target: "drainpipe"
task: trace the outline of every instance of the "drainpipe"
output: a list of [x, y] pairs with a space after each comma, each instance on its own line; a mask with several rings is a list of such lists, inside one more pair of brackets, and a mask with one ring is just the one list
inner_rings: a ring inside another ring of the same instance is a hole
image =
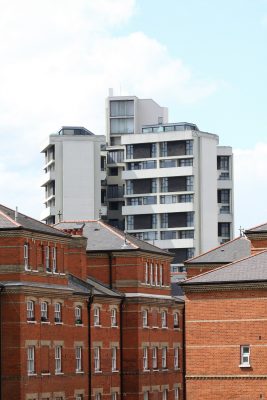
[[125, 299], [125, 297], [124, 296], [121, 300], [120, 307], [120, 399], [122, 400], [123, 398], [124, 393], [123, 370], [123, 346], [124, 348], [123, 339], [123, 326], [124, 322], [123, 317], [123, 310]]
[[92, 396], [92, 379], [91, 354], [91, 306], [94, 300], [94, 298], [93, 289], [87, 303], [88, 319], [88, 399], [91, 400]]
[[4, 289], [4, 285], [1, 285], [0, 288], [0, 294], [1, 298], [0, 303], [0, 400], [2, 400], [2, 296], [1, 296]]
[[111, 290], [113, 286], [112, 279], [112, 252], [108, 252], [109, 268], [109, 287]]
[[185, 326], [186, 326], [185, 319], [185, 305], [184, 303], [183, 314], [183, 331], [182, 335], [183, 351], [183, 400], [186, 400], [186, 343]]

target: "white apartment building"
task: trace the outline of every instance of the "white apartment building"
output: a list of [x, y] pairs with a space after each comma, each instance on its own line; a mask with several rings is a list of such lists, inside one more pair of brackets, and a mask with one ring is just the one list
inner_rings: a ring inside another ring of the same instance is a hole
[[101, 155], [101, 146], [105, 146], [105, 136], [99, 136], [82, 127], [64, 126], [55, 134], [51, 134], [41, 150], [45, 155], [44, 175], [41, 186], [45, 187], [45, 197], [44, 202], [45, 206], [40, 219], [48, 224], [56, 223], [61, 220], [92, 219], [98, 219], [100, 214], [106, 214], [106, 210], [103, 205], [104, 199], [104, 191], [101, 192], [101, 183], [106, 179], [105, 164], [106, 155]]
[[233, 237], [233, 157], [231, 147], [220, 147], [218, 135], [200, 131], [195, 124], [183, 123], [168, 123], [167, 110], [159, 106], [152, 100], [141, 100], [134, 96], [117, 97], [111, 96], [107, 100], [107, 134], [108, 138], [107, 181], [108, 219], [110, 223], [122, 228], [124, 220], [126, 231], [163, 249], [168, 249], [175, 254], [173, 272], [177, 271], [184, 260], [203, 252]]

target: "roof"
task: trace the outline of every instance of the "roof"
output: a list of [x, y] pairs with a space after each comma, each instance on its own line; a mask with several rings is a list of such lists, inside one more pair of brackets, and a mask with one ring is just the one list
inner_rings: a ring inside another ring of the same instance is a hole
[[106, 285], [99, 281], [90, 277], [85, 281], [82, 280], [70, 274], [69, 273], [68, 278], [70, 287], [77, 293], [90, 294], [98, 295], [103, 296], [116, 297], [120, 298], [124, 295], [119, 292], [111, 289], [106, 286]]
[[0, 230], [19, 229], [24, 229], [52, 235], [55, 235], [64, 237], [68, 237], [69, 235], [55, 228], [45, 224], [37, 220], [27, 216], [19, 212], [14, 212], [16, 211], [2, 205], [0, 205]]
[[190, 278], [180, 284], [183, 286], [198, 284], [232, 283], [256, 282], [263, 281], [267, 281], [267, 249], [261, 252], [250, 256], [243, 259], [215, 269], [209, 272], [206, 272], [197, 276]]
[[258, 225], [247, 230], [245, 230], [245, 233], [252, 233], [267, 232], [267, 223], [262, 223], [264, 224]]
[[231, 262], [235, 261], [248, 256], [251, 254], [251, 244], [249, 240], [245, 237], [242, 236], [227, 242], [207, 252], [186, 261], [185, 263], [186, 265], [191, 264], [209, 264], [207, 263], [215, 264], [222, 263], [227, 264]]
[[184, 293], [182, 287], [180, 285], [180, 281], [179, 283], [175, 282], [172, 282], [171, 285], [171, 292], [172, 296], [181, 297], [185, 296], [184, 295]]
[[87, 237], [87, 251], [128, 251], [139, 250], [147, 252], [155, 253], [167, 256], [172, 257], [172, 254], [149, 243], [138, 239], [115, 228], [100, 220], [81, 220], [79, 221], [64, 221], [54, 225], [59, 229], [83, 229], [83, 236]]

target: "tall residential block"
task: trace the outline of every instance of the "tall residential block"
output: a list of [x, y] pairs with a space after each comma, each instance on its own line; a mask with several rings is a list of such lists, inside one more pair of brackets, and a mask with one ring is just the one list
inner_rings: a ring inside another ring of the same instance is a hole
[[50, 135], [42, 150], [45, 155], [45, 165], [44, 167], [45, 175], [41, 184], [45, 189], [44, 209], [40, 219], [48, 224], [52, 224], [63, 219], [95, 219], [106, 212], [103, 206], [104, 198], [101, 199], [101, 184], [105, 179], [105, 155], [101, 157], [101, 146], [105, 146], [105, 137], [95, 135], [88, 130], [82, 127], [64, 126], [58, 133]]

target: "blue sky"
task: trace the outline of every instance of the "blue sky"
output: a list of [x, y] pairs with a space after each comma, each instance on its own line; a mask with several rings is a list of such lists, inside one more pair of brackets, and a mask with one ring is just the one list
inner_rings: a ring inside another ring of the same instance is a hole
[[44, 193], [39, 187], [43, 162], [40, 150], [43, 142], [49, 134], [58, 130], [63, 125], [82, 125], [97, 134], [103, 134], [105, 127], [105, 100], [109, 87], [113, 87], [116, 94], [134, 94], [141, 98], [152, 98], [161, 105], [169, 108], [169, 121], [186, 121], [196, 123], [201, 130], [218, 134], [220, 138], [220, 144], [233, 146], [235, 156], [235, 211], [237, 228], [241, 225], [246, 228], [267, 221], [267, 187], [266, 183], [267, 159], [267, 73], [267, 0], [168, 0], [164, 2], [157, 0], [10, 0], [0, 0], [0, 185], [0, 202], [11, 207], [18, 206], [21, 211], [38, 218], [43, 206]]

